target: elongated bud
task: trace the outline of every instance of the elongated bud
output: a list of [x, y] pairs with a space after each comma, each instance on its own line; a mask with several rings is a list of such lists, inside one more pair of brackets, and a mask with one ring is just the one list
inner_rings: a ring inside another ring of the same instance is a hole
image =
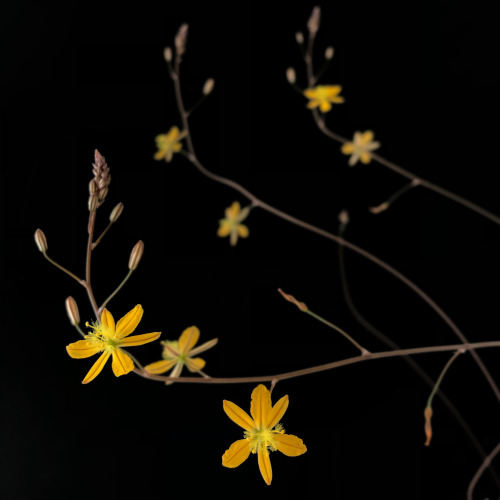
[[347, 211], [348, 210], [342, 210], [339, 214], [338, 218], [341, 224], [343, 225], [347, 225], [349, 222], [349, 215]]
[[278, 291], [283, 297], [286, 300], [296, 305], [301, 311], [306, 312], [308, 309], [305, 303], [297, 301], [293, 296], [285, 293], [280, 289], [278, 289]]
[[426, 439], [425, 446], [429, 446], [431, 441], [432, 435], [431, 419], [433, 414], [433, 411], [431, 407], [426, 407], [424, 411], [425, 423], [425, 432], [427, 440]]
[[65, 302], [67, 314], [70, 321], [73, 326], [76, 326], [80, 324], [80, 319], [79, 310], [75, 300], [74, 301], [73, 297], [69, 296], [66, 300]]
[[129, 261], [129, 266], [128, 266], [130, 270], [135, 271], [137, 268], [143, 255], [144, 249], [144, 244], [141, 239], [134, 247], [131, 253]]
[[170, 63], [172, 60], [172, 58], [173, 56], [171, 47], [166, 47], [164, 50], [164, 57], [166, 61]]
[[330, 46], [326, 48], [325, 55], [325, 59], [330, 60], [333, 58], [334, 54], [334, 48]]
[[296, 40], [299, 45], [302, 45], [304, 42], [304, 38], [303, 33], [299, 31], [295, 35]]
[[185, 51], [188, 31], [188, 24], [184, 23], [180, 27], [175, 37], [175, 44], [177, 53], [180, 57]]
[[203, 87], [203, 94], [205, 95], [209, 95], [212, 91], [214, 87], [214, 79], [210, 78], [205, 83]]
[[321, 7], [318, 6], [314, 7], [310, 18], [307, 25], [311, 36], [315, 35], [319, 29], [320, 19], [320, 8]]
[[45, 235], [41, 229], [37, 229], [34, 236], [36, 244], [40, 252], [44, 253], [45, 254], [48, 248], [47, 240], [46, 239]]
[[90, 195], [93, 195], [97, 193], [98, 189], [98, 187], [96, 181], [93, 179], [92, 179], [89, 184], [89, 191]]
[[99, 201], [104, 201], [104, 200], [108, 193], [109, 189], [106, 187], [102, 189], [100, 189], [98, 197]]
[[286, 74], [288, 82], [293, 85], [295, 83], [296, 79], [296, 74], [294, 68], [291, 67], [287, 69]]
[[124, 207], [123, 203], [121, 202], [115, 206], [110, 215], [110, 222], [113, 223], [117, 221], [123, 211]]
[[91, 195], [89, 198], [88, 205], [89, 211], [92, 212], [93, 212], [97, 210], [99, 201], [99, 197], [96, 195]]

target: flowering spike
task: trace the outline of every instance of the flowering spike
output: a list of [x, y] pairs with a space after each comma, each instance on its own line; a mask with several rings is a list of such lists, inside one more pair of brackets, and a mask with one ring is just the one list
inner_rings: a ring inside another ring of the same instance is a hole
[[310, 35], [314, 37], [319, 29], [321, 11], [319, 6], [315, 6], [312, 12], [307, 25], [310, 33]]

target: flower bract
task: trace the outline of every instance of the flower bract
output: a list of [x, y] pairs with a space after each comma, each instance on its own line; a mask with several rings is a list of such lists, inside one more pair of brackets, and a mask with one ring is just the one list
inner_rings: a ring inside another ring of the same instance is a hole
[[158, 149], [154, 156], [154, 160], [160, 160], [165, 159], [167, 163], [172, 160], [174, 153], [178, 153], [182, 148], [182, 144], [180, 141], [187, 135], [187, 131], [180, 132], [179, 128], [173, 125], [167, 134], [161, 134], [156, 137], [156, 145]]
[[372, 131], [368, 130], [363, 133], [359, 132], [354, 133], [353, 141], [343, 144], [341, 150], [343, 154], [351, 155], [348, 163], [351, 167], [355, 165], [359, 159], [362, 163], [367, 164], [371, 161], [371, 151], [372, 151], [380, 147], [380, 143], [376, 141], [373, 141], [374, 135]]
[[73, 359], [86, 358], [98, 353], [102, 353], [81, 383], [86, 384], [91, 381], [101, 372], [109, 357], [112, 356], [112, 370], [117, 377], [128, 373], [134, 369], [134, 364], [131, 358], [122, 348], [136, 346], [151, 342], [159, 338], [162, 332], [156, 332], [133, 336], [129, 336], [136, 328], [142, 318], [143, 310], [142, 305], [138, 305], [115, 324], [114, 318], [106, 308], [102, 311], [100, 322], [89, 325], [92, 331], [86, 335], [84, 339], [71, 344], [66, 347], [68, 353]]
[[[179, 377], [185, 364], [190, 372], [200, 372], [204, 367], [206, 363], [203, 359], [195, 356], [211, 348], [218, 342], [217, 338], [211, 340], [195, 348], [195, 346], [199, 339], [200, 331], [195, 325], [184, 330], [179, 339], [175, 341], [163, 341], [163, 360], [152, 363], [146, 366], [145, 369], [148, 373], [155, 374], [161, 374], [166, 372], [173, 368], [170, 377]], [[169, 380], [166, 385], [173, 384]]]
[[220, 226], [217, 233], [219, 237], [223, 237], [230, 236], [230, 245], [235, 246], [239, 237], [245, 238], [249, 236], [249, 230], [247, 226], [241, 223], [244, 220], [248, 217], [250, 210], [249, 206], [242, 209], [239, 202], [235, 201], [232, 205], [225, 210], [225, 218], [219, 221]]
[[284, 396], [272, 405], [270, 392], [264, 385], [260, 384], [253, 390], [251, 398], [250, 416], [237, 405], [229, 401], [223, 400], [223, 409], [230, 419], [245, 430], [243, 439], [235, 441], [225, 453], [222, 458], [222, 465], [229, 468], [235, 468], [245, 461], [251, 453], [258, 455], [258, 463], [260, 471], [265, 482], [270, 486], [272, 479], [272, 470], [269, 456], [271, 451], [279, 451], [288, 456], [300, 456], [308, 450], [301, 439], [293, 435], [285, 434], [283, 427], [279, 422], [288, 408], [289, 401], [288, 396]]
[[344, 102], [344, 98], [339, 95], [343, 88], [339, 85], [328, 85], [324, 86], [317, 86], [313, 88], [308, 88], [303, 92], [305, 97], [309, 99], [308, 108], [312, 109], [319, 107], [320, 111], [324, 113], [330, 111], [332, 107], [332, 103], [336, 104], [340, 104]]

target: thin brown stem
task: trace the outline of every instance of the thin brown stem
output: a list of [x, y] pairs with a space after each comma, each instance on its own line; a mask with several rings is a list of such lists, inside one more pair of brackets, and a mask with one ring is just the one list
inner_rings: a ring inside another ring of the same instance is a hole
[[[180, 85], [179, 72], [180, 61], [177, 56], [175, 67], [175, 71], [172, 75], [174, 85], [177, 104], [181, 117], [188, 147], [188, 158], [202, 174], [215, 181], [233, 188], [249, 199], [254, 207], [259, 207], [268, 212], [293, 224], [331, 240], [346, 247], [373, 262], [397, 278], [421, 297], [448, 325], [462, 342], [468, 343], [467, 339], [458, 327], [444, 311], [421, 289], [404, 275], [374, 255], [351, 243], [331, 233], [292, 216], [264, 202], [234, 181], [212, 173], [203, 166], [196, 156], [189, 127], [188, 118], [184, 107]], [[491, 375], [477, 353], [470, 351], [473, 357], [483, 373], [494, 393], [500, 403], [500, 391]], [[312, 69], [312, 57], [311, 64], [308, 68], [308, 74], [311, 79]], [[312, 42], [308, 50], [312, 55]], [[313, 114], [317, 114], [317, 110], [313, 110]]]
[[489, 467], [492, 461], [500, 451], [500, 442], [493, 450], [485, 459], [480, 467], [474, 476], [469, 485], [467, 492], [467, 500], [473, 500], [473, 494], [474, 490], [486, 467]]
[[102, 239], [106, 234], [109, 230], [113, 224], [113, 222], [110, 222], [106, 228], [96, 240], [92, 245], [92, 250], [95, 249]]
[[89, 216], [88, 231], [88, 239], [86, 261], [86, 287], [89, 299], [92, 305], [97, 320], [98, 322], [100, 318], [97, 303], [94, 296], [91, 284], [91, 258], [94, 229], [95, 229], [96, 211], [92, 211]]
[[[399, 346], [374, 326], [359, 312], [352, 299], [348, 284], [344, 253], [344, 247], [340, 245], [338, 254], [342, 289], [346, 303], [353, 317], [368, 331], [388, 347], [395, 350], [400, 350]], [[461, 426], [482, 459], [486, 458], [486, 453], [468, 424], [459, 411], [452, 402], [445, 394], [442, 389], [438, 389], [436, 394]], [[434, 382], [431, 378], [417, 362], [408, 356], [401, 357], [424, 381], [432, 390]], [[498, 488], [500, 489], [500, 480], [492, 466], [489, 466], [489, 471]], [[341, 225], [338, 235], [342, 236], [346, 225]]]
[[56, 262], [48, 256], [46, 252], [44, 252], [43, 255], [49, 262], [62, 271], [74, 279], [80, 284], [84, 286], [85, 286], [85, 281], [78, 277], [74, 274]]
[[485, 342], [425, 347], [365, 354], [360, 356], [345, 359], [325, 364], [275, 375], [247, 377], [214, 377], [208, 378], [186, 377], [173, 377], [149, 374], [136, 369], [133, 371], [138, 375], [153, 380], [165, 382], [167, 381], [187, 383], [217, 384], [240, 383], [254, 383], [280, 381], [322, 372], [370, 360], [390, 358], [420, 354], [461, 350], [472, 352], [477, 349], [496, 347], [500, 347], [500, 341], [489, 341]]

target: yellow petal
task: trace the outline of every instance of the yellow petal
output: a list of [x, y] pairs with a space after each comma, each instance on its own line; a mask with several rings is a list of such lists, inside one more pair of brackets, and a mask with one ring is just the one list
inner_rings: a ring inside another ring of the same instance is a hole
[[230, 401], [224, 400], [223, 403], [223, 408], [228, 417], [235, 423], [244, 429], [249, 431], [256, 427], [254, 422], [248, 414], [238, 406]]
[[329, 98], [333, 98], [337, 96], [341, 92], [342, 88], [342, 87], [338, 85], [335, 85], [331, 86], [326, 86], [322, 87], [324, 94], [325, 95]]
[[157, 340], [160, 336], [162, 332], [154, 332], [150, 333], [132, 336], [124, 339], [120, 342], [120, 346], [136, 346], [141, 345]]
[[230, 207], [226, 208], [225, 213], [226, 218], [230, 220], [234, 220], [237, 218], [240, 211], [240, 203], [236, 200]]
[[81, 384], [86, 384], [90, 382], [101, 372], [109, 357], [111, 355], [110, 352], [104, 352], [98, 359], [91, 368], [87, 374]]
[[313, 109], [319, 106], [320, 105], [320, 101], [318, 100], [312, 100], [307, 103], [307, 108], [312, 109]]
[[73, 358], [77, 359], [86, 358], [98, 353], [102, 351], [104, 347], [104, 343], [86, 340], [81, 340], [74, 343], [69, 344], [66, 348], [69, 355]]
[[176, 364], [176, 360], [160, 360], [162, 361], [155, 362], [148, 365], [144, 367], [147, 372], [149, 373], [156, 374], [160, 374], [164, 373], [169, 370]]
[[374, 135], [373, 131], [369, 130], [365, 132], [364, 132], [361, 139], [364, 144], [367, 144], [373, 141], [374, 137]]
[[267, 415], [264, 424], [268, 427], [272, 429], [281, 419], [288, 408], [289, 400], [288, 395], [284, 396], [273, 406], [271, 411]]
[[306, 97], [309, 99], [315, 99], [317, 95], [317, 93], [315, 89], [305, 89], [303, 93], [305, 97]]
[[220, 226], [217, 232], [218, 236], [220, 237], [224, 237], [228, 236], [231, 230], [231, 226], [227, 221], [223, 220], [220, 222]]
[[201, 345], [195, 348], [190, 351], [190, 356], [195, 356], [211, 348], [217, 344], [218, 340], [218, 338], [211, 339], [213, 340], [208, 341]]
[[241, 224], [236, 227], [237, 232], [239, 236], [245, 238], [249, 236], [249, 231], [248, 227], [242, 224]]
[[190, 372], [198, 372], [198, 371], [203, 369], [206, 363], [202, 358], [187, 358], [185, 362], [186, 365]]
[[360, 159], [363, 164], [367, 164], [370, 163], [371, 159], [371, 155], [369, 153], [365, 152], [364, 152], [360, 154]]
[[258, 462], [259, 468], [263, 478], [267, 485], [270, 485], [272, 480], [272, 469], [269, 456], [269, 451], [260, 449], [258, 453]]
[[177, 143], [173, 145], [172, 144], [172, 148], [173, 152], [177, 153], [178, 152], [182, 149], [182, 143], [178, 142], [180, 143]]
[[103, 334], [105, 330], [108, 330], [110, 337], [115, 331], [115, 322], [113, 317], [111, 313], [106, 309], [104, 309], [101, 314], [101, 318], [100, 322], [104, 329]]
[[323, 100], [320, 104], [320, 109], [322, 113], [330, 111], [332, 107], [330, 103], [330, 102]]
[[179, 349], [182, 354], [186, 354], [192, 349], [199, 339], [200, 333], [199, 329], [195, 325], [184, 330], [179, 339]]
[[341, 96], [338, 96], [330, 98], [330, 101], [333, 103], [340, 104], [345, 102], [345, 99]]
[[121, 339], [127, 336], [133, 332], [136, 328], [142, 318], [143, 314], [143, 308], [139, 303], [135, 308], [130, 311], [124, 316], [120, 319], [116, 325], [116, 330], [115, 334], [116, 338]]
[[273, 440], [274, 444], [279, 451], [288, 456], [299, 456], [307, 451], [306, 447], [301, 439], [293, 435], [281, 434], [277, 434], [273, 436]]
[[342, 153], [345, 154], [352, 154], [354, 151], [354, 144], [350, 142], [342, 145], [341, 150]]
[[124, 351], [118, 348], [113, 351], [112, 369], [116, 377], [124, 375], [128, 373], [134, 369], [134, 364], [132, 360]]
[[169, 131], [166, 137], [169, 142], [175, 141], [179, 134], [179, 129], [177, 126], [173, 126]]
[[262, 384], [260, 384], [252, 391], [251, 402], [251, 414], [257, 427], [261, 427], [268, 420], [268, 416], [271, 412], [272, 408], [270, 391]]
[[246, 439], [242, 439], [234, 442], [222, 457], [222, 465], [229, 468], [234, 468], [238, 466], [245, 461], [248, 457], [250, 453], [250, 448], [249, 443]]
[[157, 160], [162, 160], [165, 156], [165, 150], [158, 150], [154, 155], [154, 159]]

